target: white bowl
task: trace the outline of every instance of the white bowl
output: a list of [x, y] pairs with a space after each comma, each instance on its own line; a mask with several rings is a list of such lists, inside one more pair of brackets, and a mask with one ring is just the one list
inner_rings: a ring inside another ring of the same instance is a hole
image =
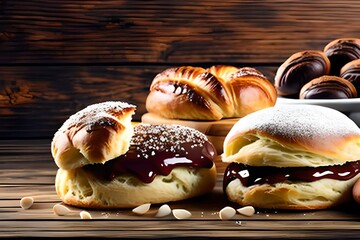
[[360, 98], [344, 99], [293, 99], [281, 97], [279, 97], [278, 96], [276, 105], [281, 104], [309, 104], [318, 105], [335, 109], [341, 112], [342, 112], [348, 116], [359, 126], [360, 126]]

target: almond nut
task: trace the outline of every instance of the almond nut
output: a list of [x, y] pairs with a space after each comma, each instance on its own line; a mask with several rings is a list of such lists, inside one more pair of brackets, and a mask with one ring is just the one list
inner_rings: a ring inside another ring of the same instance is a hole
[[172, 210], [172, 212], [175, 218], [179, 220], [190, 218], [192, 216], [191, 212], [188, 211], [184, 209], [176, 209]]
[[90, 213], [86, 211], [84, 211], [84, 210], [80, 212], [80, 218], [85, 220], [92, 219], [92, 217]]
[[145, 203], [147, 204], [143, 204], [133, 209], [132, 212], [139, 215], [142, 215], [148, 212], [150, 208], [151, 204], [149, 203]]
[[171, 207], [170, 209], [169, 205], [165, 204], [163, 205], [159, 208], [157, 213], [156, 213], [155, 217], [160, 217], [158, 218], [167, 216], [170, 214], [171, 214]]
[[227, 206], [220, 210], [219, 215], [220, 219], [222, 220], [226, 220], [230, 219], [234, 217], [236, 213], [236, 210], [234, 208]]
[[24, 209], [28, 209], [33, 205], [34, 201], [33, 197], [23, 197], [20, 201], [20, 206]]
[[250, 216], [254, 215], [255, 211], [254, 207], [250, 206], [247, 206], [237, 209], [237, 212], [245, 216]]

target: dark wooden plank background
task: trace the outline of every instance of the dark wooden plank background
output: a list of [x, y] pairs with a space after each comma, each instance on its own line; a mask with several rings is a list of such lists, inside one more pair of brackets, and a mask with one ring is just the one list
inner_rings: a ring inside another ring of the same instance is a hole
[[192, 65], [205, 67], [215, 64], [225, 64], [256, 67], [272, 80], [278, 66], [293, 52], [309, 49], [321, 49], [331, 40], [341, 37], [359, 37], [360, 2], [356, 0], [337, 1], [333, 0], [303, 0], [295, 1], [271, 0], [215, 1], [211, 0], [191, 1], [173, 1], [161, 0], [149, 1], [115, 0], [94, 1], [2, 0], [0, 4], [0, 139], [39, 139], [50, 138], [57, 129], [69, 115], [92, 103], [109, 100], [121, 100], [135, 104], [139, 107], [133, 120], [140, 120], [141, 115], [146, 112], [144, 104], [150, 84], [154, 76], [169, 66]]
[[59, 1], [37, 0], [32, 1], [20, 0], [5, 1], [1, 4], [1, 28], [2, 52], [0, 59], [1, 64], [32, 64], [111, 63], [137, 63], [141, 65], [145, 63], [174, 63], [178, 64], [212, 62], [249, 63], [278, 63], [291, 52], [303, 49], [320, 47], [335, 37], [352, 36], [360, 30], [357, 20], [360, 3], [355, 0], [335, 1], [318, 0], [286, 1], [280, 0], [250, 1], [216, 1], [212, 0], [190, 1], [172, 1], [160, 0], [150, 1], [116, 0], [94, 1]]
[[[172, 238], [179, 237], [264, 239], [290, 238], [295, 239], [330, 239], [336, 236], [340, 239], [356, 239], [360, 230], [358, 213], [360, 205], [334, 210], [290, 213], [286, 212], [259, 212], [251, 218], [242, 218], [222, 222], [214, 212], [219, 210], [227, 204], [221, 189], [222, 174], [225, 165], [217, 162], [219, 174], [216, 190], [209, 198], [201, 198], [195, 201], [174, 203], [174, 207], [190, 208], [195, 218], [187, 221], [176, 221], [172, 216], [160, 221], [150, 216], [138, 217], [126, 209], [120, 217], [113, 211], [109, 219], [102, 219], [102, 211], [92, 211], [96, 221], [80, 221], [78, 214], [61, 217], [52, 214], [52, 206], [60, 201], [54, 190], [54, 179], [57, 168], [50, 154], [50, 141], [54, 133], [70, 115], [92, 103], [111, 100], [119, 100], [137, 105], [137, 112], [133, 119], [137, 122], [146, 111], [145, 100], [152, 80], [156, 74], [171, 66], [189, 65], [207, 67], [216, 64], [227, 64], [239, 67], [249, 66], [257, 68], [272, 81], [278, 66], [294, 52], [311, 49], [321, 50], [328, 42], [341, 37], [360, 37], [360, 0], [262, 0], [217, 1], [213, 0], [183, 1], [157, 0], [58, 0], [0, 0], [0, 237], [111, 237]], [[20, 198], [27, 195], [33, 196], [36, 201], [35, 207], [24, 212], [19, 206]]]

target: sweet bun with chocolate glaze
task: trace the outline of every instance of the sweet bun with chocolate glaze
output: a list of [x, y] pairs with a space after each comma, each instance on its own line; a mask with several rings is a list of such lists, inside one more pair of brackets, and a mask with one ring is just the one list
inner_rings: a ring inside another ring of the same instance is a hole
[[228, 199], [241, 205], [251, 205], [258, 208], [277, 209], [291, 209], [298, 210], [330, 208], [350, 200], [352, 186], [359, 177], [360, 165], [360, 128], [345, 115], [336, 110], [316, 105], [290, 105], [282, 104], [271, 108], [267, 108], [248, 115], [237, 122], [230, 131], [224, 142], [224, 152], [222, 156], [223, 161], [229, 163], [224, 175], [224, 190]]
[[325, 55], [329, 58], [331, 65], [330, 75], [332, 75], [339, 76], [341, 68], [346, 64], [351, 61], [358, 59], [360, 59], [360, 39], [358, 38], [340, 38], [334, 40], [330, 42], [324, 47], [324, 51]]
[[341, 77], [351, 82], [355, 87], [359, 96], [360, 92], [360, 59], [356, 59], [358, 60], [354, 60], [348, 63], [342, 67], [340, 73], [340, 77]]
[[[56, 157], [61, 155], [62, 148], [58, 148], [57, 153], [53, 155], [59, 167], [56, 177], [55, 184], [56, 192], [65, 204], [88, 208], [106, 209], [135, 207], [145, 203], [162, 203], [187, 199], [210, 192], [216, 184], [216, 169], [213, 159], [216, 154], [216, 150], [204, 134], [194, 129], [177, 125], [161, 125], [140, 124], [133, 126], [133, 133], [129, 138], [125, 135], [120, 134], [128, 144], [128, 150], [120, 153], [116, 156], [112, 156], [104, 161], [83, 161], [79, 164], [69, 164], [72, 160], [77, 162], [77, 155], [66, 155], [62, 157], [69, 157], [64, 166], [61, 161], [57, 161]], [[102, 138], [98, 138], [86, 146], [93, 148], [105, 148], [107, 141]], [[52, 142], [55, 149], [63, 140], [59, 136]], [[62, 138], [67, 138], [72, 135], [61, 135]], [[61, 132], [68, 128], [62, 127]], [[83, 138], [87, 138], [84, 133]]]
[[356, 98], [358, 94], [356, 89], [354, 85], [349, 81], [343, 78], [335, 76], [330, 76], [326, 75], [312, 80], [303, 86], [300, 91], [299, 99], [343, 99]]
[[328, 75], [330, 71], [330, 62], [328, 58], [322, 51], [312, 50], [307, 50], [294, 53], [283, 63], [280, 66], [277, 70], [274, 80], [274, 84], [277, 91], [278, 95], [291, 98], [298, 98], [301, 89], [303, 85], [304, 85], [313, 79], [324, 75]]

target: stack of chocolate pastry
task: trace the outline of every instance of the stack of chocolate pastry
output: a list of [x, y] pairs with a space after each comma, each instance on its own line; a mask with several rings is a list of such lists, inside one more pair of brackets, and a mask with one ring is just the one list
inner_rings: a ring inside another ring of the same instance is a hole
[[356, 38], [342, 38], [329, 42], [322, 51], [318, 50], [311, 50], [298, 52], [290, 56], [277, 70], [274, 82], [278, 95], [284, 97], [290, 98], [311, 99], [339, 99], [356, 98], [360, 93], [360, 39]]
[[178, 124], [190, 127], [196, 129], [205, 134], [213, 142], [219, 154], [222, 152], [222, 144], [225, 137], [235, 122], [250, 113], [275, 105], [277, 97], [276, 90], [274, 86], [262, 73], [255, 69], [250, 67], [238, 68], [231, 66], [218, 65], [206, 69], [199, 67], [185, 66], [167, 69], [156, 75], [152, 82], [146, 102], [147, 113], [142, 116], [142, 122], [154, 124]]

